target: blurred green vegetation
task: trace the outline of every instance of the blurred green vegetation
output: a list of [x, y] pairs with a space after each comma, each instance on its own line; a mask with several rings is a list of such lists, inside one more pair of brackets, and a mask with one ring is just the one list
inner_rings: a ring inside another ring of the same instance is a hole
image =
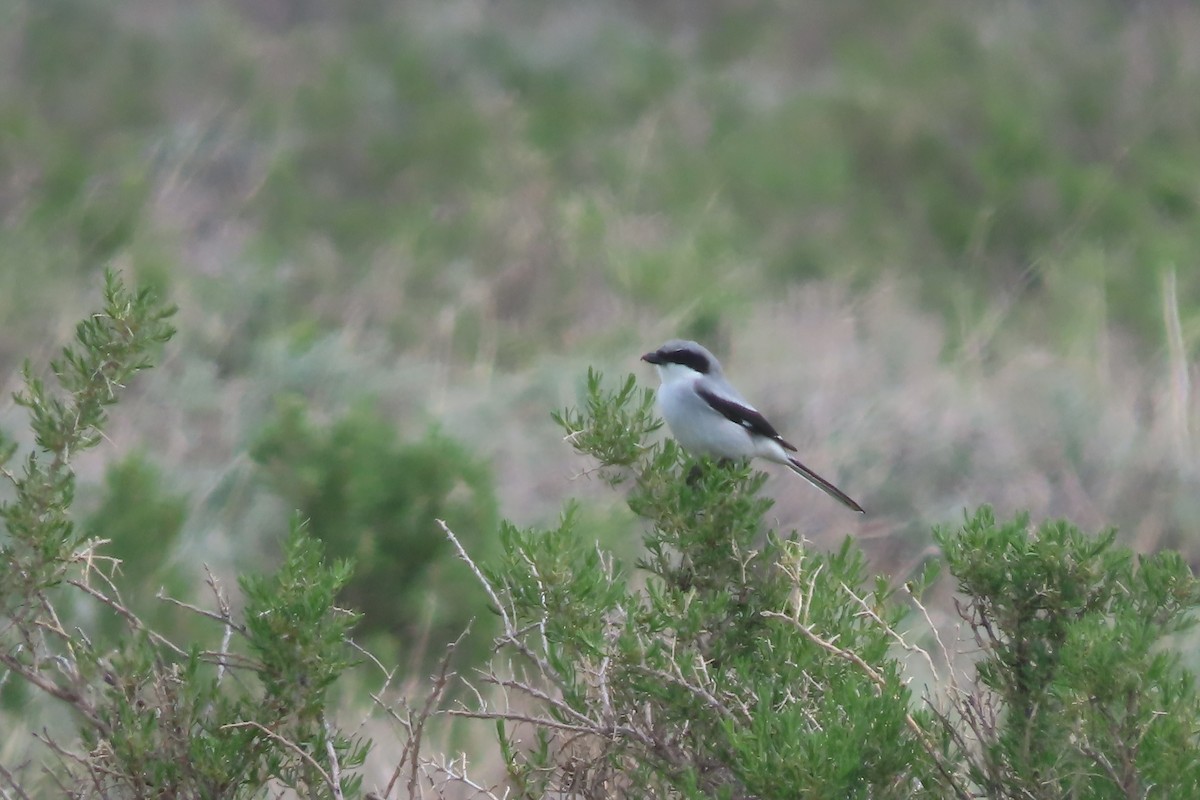
[[[673, 333], [700, 337], [724, 355], [750, 335], [779, 345], [808, 398], [844, 408], [826, 434], [840, 451], [813, 455], [854, 471], [913, 552], [928, 545], [927, 528], [968, 504], [1045, 508], [1088, 524], [1120, 524], [1147, 547], [1184, 541], [1196, 517], [1187, 423], [1197, 412], [1181, 383], [1167, 384], [1164, 351], [1184, 375], [1200, 350], [1200, 225], [1200, 9], [1185, 3], [1055, 2], [807, 3], [802, 5], [651, 2], [523, 3], [266, 0], [17, 0], [0, 10], [0, 376], [64, 339], [103, 265], [114, 264], [180, 303], [180, 333], [133, 438], [145, 449], [164, 436], [177, 444], [160, 466], [181, 468], [178, 486], [198, 503], [175, 552], [200, 553], [219, 571], [264, 548], [263, 518], [280, 519], [238, 466], [249, 447], [279, 436], [276, 397], [297, 392], [314, 418], [338, 419], [361, 396], [381, 398], [375, 421], [357, 411], [328, 430], [293, 418], [309, 469], [352, 486], [354, 469], [333, 451], [336, 430], [396, 481], [395, 497], [442, 496], [434, 485], [409, 493], [398, 465], [409, 448], [457, 446], [407, 442], [389, 433], [453, 421], [445, 430], [474, 443], [464, 469], [493, 460], [505, 510], [530, 520], [553, 513], [558, 492], [547, 492], [546, 413], [564, 384], [560, 362], [536, 380], [518, 373], [569, 352], [573, 375], [598, 354], [629, 356]], [[801, 336], [800, 314], [771, 315], [802, 286], [830, 287], [865, 342], [836, 339], [836, 316]], [[395, 509], [382, 486], [315, 527], [355, 535]], [[275, 473], [276, 494], [315, 513], [323, 501]], [[824, 358], [853, 364], [862, 382], [829, 380]], [[931, 338], [893, 308], [932, 317], [941, 327]], [[494, 529], [494, 498], [473, 532], [481, 540]], [[373, 561], [346, 542], [330, 552]], [[948, 379], [921, 357], [961, 370]], [[1174, 296], [1163, 297], [1167, 270], [1177, 277]], [[1178, 348], [1163, 332], [1178, 318]], [[356, 598], [384, 607], [374, 589]]]
[[165, 564], [179, 536], [187, 517], [188, 497], [174, 492], [162, 484], [164, 480], [159, 468], [142, 453], [135, 452], [107, 466], [101, 505], [90, 514], [85, 526], [91, 536], [109, 541], [106, 552], [121, 561], [121, 572], [125, 578], [140, 581], [156, 577]]
[[[195, 594], [193, 587], [200, 586], [204, 576], [174, 559], [188, 516], [190, 499], [186, 494], [173, 490], [160, 466], [142, 452], [135, 451], [107, 465], [98, 505], [85, 519], [84, 528], [90, 536], [107, 542], [99, 551], [102, 556], [118, 559], [118, 568], [109, 571], [125, 605], [155, 629], [196, 632], [198, 619], [182, 613], [179, 608], [158, 599], [158, 593], [189, 602]], [[126, 634], [124, 619], [101, 614], [94, 619], [98, 632], [108, 641], [117, 641]]]
[[[1162, 341], [1161, 272], [1176, 267], [1189, 345], [1200, 339], [1200, 271], [1190, 267], [1200, 233], [1193, 222], [1200, 197], [1200, 71], [1196, 58], [1197, 11], [1188, 4], [939, 2], [855, 12], [832, 0], [796, 7], [602, 3], [587, 4], [349, 3], [330, 11], [299, 0], [247, 0], [211, 4], [41, 0], [14, 4], [6, 14], [0, 109], [8, 134], [0, 145], [4, 313], [33, 319], [45, 287], [113, 257], [127, 259], [156, 278], [206, 292], [230, 318], [254, 315], [256, 339], [309, 316], [336, 328], [357, 311], [410, 348], [447, 305], [472, 306], [472, 291], [484, 285], [489, 300], [474, 311], [495, 322], [501, 358], [528, 358], [530, 331], [559, 342], [597, 289], [662, 314], [725, 313], [798, 280], [829, 276], [865, 286], [885, 274], [903, 276], [958, 329], [989, 309], [1005, 309], [1003, 328], [1069, 344], [1111, 322], [1135, 333], [1151, 351]], [[1094, 295], [1103, 308], [1090, 314], [1077, 301]], [[243, 291], [256, 274], [270, 294]], [[479, 354], [467, 329], [461, 357]], [[32, 257], [40, 277], [26, 278]]]
[[464, 446], [434, 430], [417, 442], [398, 442], [394, 426], [367, 405], [360, 405], [327, 427], [314, 424], [299, 401], [282, 401], [276, 419], [266, 427], [250, 452], [274, 490], [302, 515], [312, 536], [322, 541], [331, 558], [350, 560], [354, 567], [339, 600], [363, 615], [358, 630], [365, 635], [387, 634], [406, 647], [429, 647], [428, 651], [411, 654], [416, 662], [441, 659], [441, 645], [458, 638], [469, 625], [473, 627], [464, 656], [480, 656], [490, 640], [492, 617], [484, 611], [487, 599], [436, 523], [441, 519], [484, 555], [495, 550], [498, 512], [490, 470]]

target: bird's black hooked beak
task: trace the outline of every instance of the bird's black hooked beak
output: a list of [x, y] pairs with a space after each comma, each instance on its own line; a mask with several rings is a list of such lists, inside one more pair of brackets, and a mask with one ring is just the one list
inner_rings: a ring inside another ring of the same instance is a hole
[[658, 350], [644, 354], [641, 358], [641, 360], [654, 365], [659, 365], [665, 363]]

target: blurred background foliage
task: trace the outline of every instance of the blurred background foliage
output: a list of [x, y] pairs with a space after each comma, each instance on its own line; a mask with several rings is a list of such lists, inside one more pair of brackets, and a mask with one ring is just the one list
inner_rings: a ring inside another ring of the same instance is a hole
[[[442, 644], [455, 640], [485, 606], [486, 596], [466, 566], [454, 557], [451, 545], [436, 522], [441, 519], [453, 530], [470, 531], [484, 560], [497, 538], [497, 509], [490, 469], [460, 443], [433, 430], [418, 442], [398, 444], [394, 425], [371, 408], [355, 407], [327, 428], [318, 429], [307, 417], [302, 400], [285, 398], [277, 415], [252, 446], [251, 457], [264, 468], [268, 483], [305, 519], [312, 534], [323, 541], [329, 558], [349, 559], [356, 567], [340, 598], [345, 605], [363, 613], [357, 630], [366, 635], [384, 633], [432, 648], [434, 658], [441, 658]], [[491, 619], [482, 618], [471, 636], [472, 656], [480, 656], [491, 643]]]
[[[421, 646], [486, 613], [431, 520], [444, 515], [472, 551], [487, 558], [500, 514], [522, 524], [553, 520], [565, 495], [583, 495], [592, 530], [629, 545], [628, 517], [591, 487], [550, 423], [549, 411], [572, 402], [589, 364], [614, 375], [639, 370], [637, 355], [676, 334], [700, 337], [814, 466], [868, 506], [864, 520], [849, 519], [785, 474], [767, 482], [780, 527], [799, 527], [822, 547], [854, 532], [877, 570], [906, 576], [931, 549], [930, 528], [980, 504], [1069, 518], [1087, 530], [1116, 525], [1137, 550], [1177, 547], [1200, 563], [1197, 365], [1200, 340], [1200, 5], [1179, 0], [849, 2], [382, 0], [13, 0], [0, 6], [0, 383], [9, 395], [24, 357], [44, 362], [66, 339], [110, 264], [178, 303], [180, 336], [114, 420], [110, 443], [80, 462], [86, 520], [127, 562], [124, 574], [183, 595], [203, 591], [202, 562], [226, 578], [240, 567], [277, 564], [289, 514], [299, 508], [333, 555], [359, 559], [346, 599], [366, 614], [364, 623], [422, 664]], [[20, 430], [19, 412], [0, 401], [0, 427]]]

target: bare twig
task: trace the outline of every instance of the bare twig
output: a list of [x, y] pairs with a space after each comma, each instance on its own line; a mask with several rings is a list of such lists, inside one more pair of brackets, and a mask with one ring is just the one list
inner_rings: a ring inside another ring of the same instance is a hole
[[0, 664], [49, 695], [69, 704], [88, 720], [92, 725], [104, 735], [109, 735], [109, 726], [100, 718], [96, 709], [79, 692], [62, 687], [45, 677], [40, 671], [28, 667], [8, 653], [0, 652]]
[[220, 648], [221, 659], [218, 665], [216, 681], [219, 686], [222, 681], [226, 667], [225, 656], [228, 652], [235, 626], [232, 617], [232, 612], [228, 599], [221, 591], [216, 578], [207, 564], [203, 564], [206, 577], [206, 583], [213, 593], [220, 615], [223, 619], [223, 633]]
[[117, 597], [107, 595], [86, 583], [75, 579], [69, 579], [67, 583], [79, 589], [115, 611], [119, 615], [136, 631], [143, 632], [156, 643], [170, 650], [178, 656], [186, 657], [187, 652], [165, 637], [146, 626], [137, 615], [121, 603]]
[[523, 550], [520, 555], [537, 585], [538, 589], [539, 606], [543, 613], [540, 619], [536, 622], [535, 626], [539, 632], [541, 641], [541, 652], [549, 652], [550, 648], [546, 631], [546, 624], [548, 617], [545, 585], [536, 565]]
[[156, 599], [164, 601], [199, 615], [232, 627], [235, 631], [244, 635], [245, 631], [244, 627], [233, 622], [231, 618], [220, 613], [211, 611], [167, 595], [161, 589], [156, 595]]
[[8, 787], [11, 787], [12, 793], [0, 786], [0, 791], [4, 800], [32, 800], [24, 790], [14, 774], [0, 763], [0, 777]]
[[738, 698], [732, 698], [738, 702], [738, 710], [734, 709], [718, 698], [702, 685], [688, 681], [683, 675], [681, 669], [676, 661], [672, 658], [671, 665], [675, 667], [675, 674], [661, 670], [639, 665], [632, 666], [635, 670], [686, 690], [704, 702], [709, 707], [726, 719], [748, 721], [752, 715], [745, 703]]
[[918, 609], [933, 635], [943, 659], [947, 666], [950, 683], [954, 686], [958, 685], [954, 666], [955, 662], [948, 648], [942, 639], [939, 628], [933, 620], [927, 608], [916, 594], [906, 585], [905, 590], [910, 599]]
[[453, 544], [461, 560], [466, 563], [488, 596], [501, 618], [503, 632], [497, 641], [497, 647], [503, 644], [509, 644], [523, 656], [531, 661], [537, 669], [539, 674], [561, 689], [565, 683], [564, 679], [550, 663], [524, 641], [524, 634], [530, 630], [540, 630], [545, 644], [544, 619], [531, 623], [527, 626], [518, 629], [515, 622], [516, 612], [505, 607], [496, 591], [447, 524], [441, 520], [436, 521]]
[[330, 785], [340, 787], [341, 783], [341, 770], [340, 765], [334, 745], [334, 731], [326, 718], [323, 722], [326, 735], [325, 738], [325, 744], [326, 754], [329, 760], [330, 766]]
[[258, 730], [272, 740], [282, 745], [296, 754], [310, 766], [317, 771], [334, 798], [338, 800], [345, 800], [339, 783], [335, 783], [330, 775], [314, 758], [298, 745], [256, 721], [251, 720], [235, 723], [231, 723], [221, 726], [220, 730], [240, 729], [249, 727]]
[[527, 682], [500, 677], [489, 673], [482, 678], [483, 681], [507, 689], [513, 689], [537, 700], [576, 720], [579, 724], [592, 729], [599, 727], [599, 723], [597, 723], [559, 698], [554, 697], [547, 692], [534, 686]]
[[452, 673], [448, 670], [455, 650], [469, 631], [468, 627], [453, 643], [449, 644], [435, 674], [434, 683], [421, 710], [414, 719], [410, 713], [408, 720], [403, 722], [409, 733], [409, 737], [405, 744], [395, 769], [382, 795], [383, 799], [390, 797], [407, 761], [410, 765], [410, 773], [407, 785], [410, 798], [415, 796], [418, 779], [419, 756], [426, 723], [433, 712], [434, 706], [443, 695]]
[[[426, 762], [426, 766], [442, 773], [446, 778], [445, 782], [452, 782], [466, 786], [474, 791], [479, 795], [490, 800], [506, 800], [510, 792], [509, 788], [505, 788], [503, 794], [498, 796], [493, 789], [485, 788], [467, 776], [466, 755], [462, 754], [458, 759], [442, 762], [432, 761]], [[461, 768], [455, 768], [455, 760], [459, 760], [462, 764]]]
[[865, 598], [855, 593], [849, 586], [842, 582], [841, 587], [846, 594], [858, 603], [862, 610], [861, 613], [869, 617], [885, 632], [892, 638], [894, 642], [907, 652], [916, 654], [923, 657], [934, 679], [940, 681], [940, 675], [929, 652], [923, 648], [911, 643], [891, 625], [881, 618], [877, 612], [872, 608]]
[[[507, 711], [475, 711], [464, 709], [448, 709], [444, 713], [449, 716], [477, 719], [521, 723], [525, 723], [538, 727], [599, 736], [605, 736], [609, 731], [599, 724], [574, 724], [557, 721], [551, 718], [534, 716]], [[629, 730], [618, 726], [613, 726], [610, 730], [614, 732], [618, 730]]]
[[497, 595], [494, 589], [444, 520], [439, 519], [435, 521], [453, 544], [460, 558], [467, 564], [501, 616], [503, 626], [506, 632], [513, 631], [513, 625], [507, 611]]

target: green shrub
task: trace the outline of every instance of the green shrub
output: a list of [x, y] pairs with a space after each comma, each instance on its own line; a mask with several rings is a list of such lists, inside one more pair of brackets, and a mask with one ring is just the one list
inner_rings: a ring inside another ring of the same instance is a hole
[[[477, 563], [450, 527], [448, 538], [483, 593], [472, 609], [490, 606], [500, 619], [496, 662], [481, 677], [498, 688], [446, 713], [492, 720], [507, 773], [504, 796], [790, 798], [1193, 798], [1200, 792], [1200, 700], [1179, 646], [1200, 607], [1200, 585], [1175, 552], [1136, 557], [1109, 532], [1094, 538], [1065, 522], [997, 521], [987, 508], [936, 535], [962, 596], [957, 605], [977, 658], [969, 676], [955, 665], [919, 699], [910, 690], [901, 654], [936, 660], [904, 630], [912, 609], [882, 577], [871, 581], [852, 541], [827, 554], [767, 527], [762, 472], [685, 457], [673, 443], [647, 440], [661, 425], [632, 376], [612, 392], [591, 372], [584, 409], [555, 415], [575, 447], [599, 461], [597, 476], [627, 493], [628, 506], [645, 525], [643, 558], [629, 567], [595, 544], [571, 509], [551, 531], [501, 526], [498, 553]], [[325, 566], [322, 547], [296, 523], [276, 573], [241, 578], [242, 612], [214, 581], [215, 610], [187, 606], [212, 628], [184, 645], [153, 629], [123, 600], [102, 548], [71, 521], [75, 455], [99, 442], [110, 405], [171, 335], [170, 309], [108, 275], [105, 308], [77, 326], [77, 342], [50, 365], [60, 388], [50, 388], [28, 364], [17, 402], [28, 409], [36, 446], [15, 470], [16, 443], [0, 437], [0, 466], [12, 496], [0, 504], [1, 681], [28, 687], [24, 695], [5, 694], [7, 716], [19, 702], [22, 726], [35, 719], [51, 758], [45, 776], [28, 766], [0, 769], [0, 790], [24, 797], [52, 787], [77, 797], [254, 797], [287, 788], [303, 796], [339, 798], [358, 794], [368, 742], [335, 726], [329, 689], [353, 662], [347, 637], [358, 616], [334, 605], [352, 581], [347, 559]], [[406, 542], [416, 551], [433, 539], [415, 531], [463, 502], [461, 530], [482, 532], [495, 507], [467, 502], [491, 495], [487, 472], [444, 436], [403, 447], [379, 415], [361, 409], [318, 431], [294, 405], [259, 442], [274, 479], [314, 502], [314, 516], [345, 534], [336, 545]], [[451, 646], [423, 711], [388, 706], [404, 734], [386, 797], [406, 772], [410, 796], [420, 796], [422, 775], [440, 775], [431, 794], [467, 781], [465, 761], [421, 754], [422, 730], [446, 686]], [[100, 514], [114, 530], [139, 524], [169, 527], [178, 503], [158, 490], [154, 474], [134, 457], [114, 470], [113, 496], [158, 498], [138, 515]], [[81, 603], [117, 620], [127, 632], [112, 647], [63, 621]], [[381, 581], [402, 568], [395, 563], [374, 575], [368, 596], [387, 602], [409, 586], [387, 592]], [[932, 571], [905, 590], [914, 596], [933, 579]], [[48, 717], [55, 708], [71, 711], [69, 725]]]
[[[497, 527], [497, 505], [489, 468], [462, 445], [434, 430], [417, 442], [399, 443], [393, 424], [366, 405], [359, 405], [327, 427], [313, 425], [300, 402], [286, 401], [251, 449], [253, 458], [262, 465], [270, 485], [305, 517], [313, 535], [322, 540], [332, 557], [353, 559], [357, 569], [340, 596], [342, 602], [363, 612], [362, 631], [391, 634], [409, 646], [425, 640], [435, 645], [431, 657], [437, 659], [441, 644], [455, 639], [480, 613], [484, 596], [454, 555], [436, 520], [448, 522], [475, 546], [487, 550]], [[490, 620], [480, 618], [481, 633]], [[486, 642], [486, 634], [473, 641]]]
[[[180, 599], [190, 599], [194, 593], [190, 587], [199, 585], [201, 576], [171, 564], [171, 558], [187, 518], [189, 501], [186, 495], [172, 492], [165, 484], [164, 474], [142, 453], [134, 452], [108, 466], [99, 505], [85, 518], [84, 529], [92, 539], [107, 542], [101, 549], [103, 556], [120, 562], [111, 572], [113, 585], [119, 590], [127, 607], [135, 611], [145, 623], [157, 629], [170, 629], [182, 632], [195, 617], [156, 599], [159, 592]], [[111, 642], [127, 634], [127, 622], [114, 615], [102, 615], [89, 625], [80, 620], [86, 629]]]
[[1063, 520], [1032, 526], [1026, 517], [998, 524], [989, 509], [982, 509], [959, 530], [940, 530], [936, 535], [966, 601], [961, 607], [964, 621], [984, 650], [977, 664], [973, 703], [959, 703], [956, 736], [963, 745], [973, 781], [990, 797], [1055, 798], [1196, 797], [1200, 792], [1200, 738], [1194, 722], [1200, 715], [1195, 676], [1182, 665], [1176, 635], [1193, 627], [1200, 604], [1200, 585], [1177, 552], [1135, 557], [1128, 548], [1114, 546], [1115, 530], [1092, 538]]
[[[470, 713], [497, 718], [513, 785], [519, 797], [536, 798], [566, 790], [582, 797], [938, 797], [949, 769], [931, 713], [915, 709], [898, 661], [891, 655], [892, 631], [905, 612], [883, 580], [869, 582], [861, 553], [848, 542], [832, 555], [809, 551], [797, 537], [780, 537], [763, 522], [771, 502], [760, 494], [765, 474], [685, 458], [672, 443], [648, 446], [645, 438], [656, 426], [650, 393], [636, 390], [632, 375], [616, 392], [605, 392], [593, 372], [585, 411], [558, 415], [574, 446], [600, 460], [600, 475], [613, 486], [628, 486], [628, 505], [644, 522], [646, 554], [635, 572], [598, 548], [568, 512], [556, 530], [502, 529], [503, 557], [484, 573], [502, 615], [501, 662], [523, 664], [515, 676], [492, 673], [520, 709], [532, 703], [538, 714], [481, 709]], [[522, 749], [514, 745], [532, 717], [538, 746]]]
[[[646, 525], [644, 557], [633, 570], [596, 546], [569, 511], [555, 530], [502, 529], [503, 558], [478, 573], [502, 619], [498, 666], [485, 679], [502, 687], [510, 705], [487, 705], [452, 713], [495, 720], [515, 796], [537, 799], [560, 791], [586, 798], [621, 796], [719, 797], [1192, 798], [1200, 791], [1200, 712], [1195, 675], [1183, 666], [1176, 636], [1194, 625], [1200, 586], [1176, 552], [1138, 558], [1115, 545], [1113, 531], [1094, 538], [1061, 521], [1033, 527], [1024, 517], [999, 525], [987, 508], [936, 536], [964, 598], [957, 606], [979, 656], [969, 679], [946, 647], [936, 655], [918, 646], [906, 628], [910, 611], [883, 577], [868, 581], [861, 554], [849, 539], [834, 553], [813, 552], [796, 534], [785, 538], [764, 526], [763, 473], [684, 457], [672, 443], [649, 445], [645, 437], [656, 428], [649, 392], [637, 393], [633, 377], [611, 392], [591, 373], [584, 411], [557, 415], [575, 447], [599, 460], [598, 474], [613, 487], [626, 487], [628, 504]], [[936, 677], [925, 698], [913, 697], [900, 655], [920, 656]], [[934, 569], [905, 589], [923, 612], [918, 595], [937, 575]]]
[[[72, 459], [100, 441], [108, 410], [131, 377], [152, 365], [158, 346], [175, 332], [167, 321], [174, 312], [145, 292], [129, 293], [114, 273], [107, 274], [105, 308], [78, 324], [76, 341], [50, 366], [60, 388], [49, 388], [28, 363], [17, 402], [28, 409], [36, 446], [23, 460], [22, 469], [2, 472], [14, 495], [0, 505], [4, 536], [0, 541], [0, 680], [28, 685], [21, 724], [35, 726], [53, 759], [46, 775], [29, 765], [0, 771], [2, 793], [22, 797], [51, 792], [78, 797], [258, 797], [270, 786], [291, 788], [307, 796], [341, 797], [357, 790], [367, 744], [332, 727], [327, 715], [327, 688], [351, 664], [346, 636], [356, 617], [334, 606], [334, 597], [351, 573], [347, 563], [324, 567], [319, 546], [295, 525], [282, 567], [274, 575], [242, 578], [245, 612], [236, 617], [221, 587], [214, 582], [218, 609], [201, 615], [211, 623], [208, 641], [180, 645], [150, 628], [123, 600], [103, 548], [70, 520], [75, 487]], [[126, 628], [115, 646], [92, 638], [63, 620], [83, 603]], [[160, 524], [177, 519], [177, 503], [165, 500], [133, 515], [101, 515], [114, 529], [135, 523]], [[135, 459], [116, 472], [136, 485], [155, 485]], [[0, 437], [0, 467], [13, 461], [17, 444]], [[54, 705], [72, 711], [71, 724], [55, 724]]]
[[364, 760], [370, 743], [329, 726], [327, 689], [352, 663], [346, 637], [356, 617], [334, 606], [334, 597], [351, 572], [347, 563], [324, 566], [320, 545], [295, 525], [281, 568], [275, 574], [243, 577], [239, 582], [247, 603], [239, 618], [222, 609], [228, 631], [237, 636], [219, 649], [206, 650], [196, 643], [187, 651], [145, 631], [126, 637], [113, 652], [80, 652], [81, 677], [97, 685], [92, 724], [81, 726], [80, 740], [92, 757], [72, 766], [67, 779], [91, 787], [95, 797], [189, 796], [204, 797], [259, 797], [267, 784], [277, 783], [318, 798], [357, 792], [362, 777], [353, 771]]
[[188, 499], [185, 495], [175, 493], [165, 486], [161, 471], [142, 453], [134, 452], [109, 466], [105, 475], [104, 491], [99, 507], [89, 515], [85, 527], [91, 536], [109, 541], [105, 552], [121, 561], [121, 578], [119, 584], [128, 591], [158, 576], [165, 565], [187, 518]]

